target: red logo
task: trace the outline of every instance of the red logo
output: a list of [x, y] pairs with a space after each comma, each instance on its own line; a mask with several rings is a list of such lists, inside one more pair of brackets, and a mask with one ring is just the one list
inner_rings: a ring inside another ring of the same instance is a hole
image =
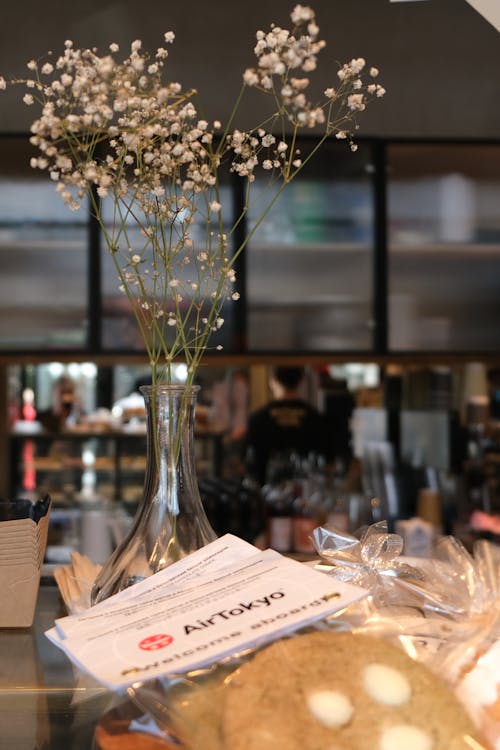
[[157, 634], [146, 638], [139, 642], [139, 649], [147, 651], [154, 651], [159, 650], [168, 646], [173, 642], [173, 636], [166, 634]]

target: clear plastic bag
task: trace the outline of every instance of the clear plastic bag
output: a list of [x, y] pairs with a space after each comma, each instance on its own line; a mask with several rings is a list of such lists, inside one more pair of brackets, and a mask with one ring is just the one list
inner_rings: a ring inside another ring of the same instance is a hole
[[[295, 726], [295, 716], [306, 716], [305, 725], [318, 728], [303, 705], [308, 699], [304, 681], [304, 662], [296, 662], [289, 644], [304, 636], [323, 633], [330, 638], [343, 633], [359, 638], [370, 636], [377, 641], [393, 646], [406, 659], [395, 682], [408, 679], [416, 663], [448, 690], [442, 706], [443, 721], [453, 728], [461, 709], [471, 720], [472, 730], [462, 730], [458, 721], [456, 733], [444, 743], [443, 737], [428, 744], [426, 724], [415, 722], [406, 715], [396, 726], [403, 727], [403, 735], [390, 740], [401, 744], [379, 746], [403, 748], [412, 738], [404, 732], [416, 732], [417, 747], [431, 747], [435, 750], [495, 750], [500, 747], [500, 723], [496, 719], [497, 674], [500, 680], [498, 636], [500, 615], [499, 588], [500, 555], [498, 549], [486, 542], [477, 543], [472, 555], [453, 537], [445, 537], [436, 545], [436, 559], [406, 559], [402, 554], [402, 539], [388, 533], [386, 524], [382, 522], [364, 529], [357, 537], [327, 528], [315, 529], [314, 540], [320, 559], [315, 567], [333, 578], [369, 587], [371, 595], [308, 627], [268, 644], [257, 644], [246, 652], [232, 654], [222, 661], [203, 670], [133, 685], [128, 690], [129, 697], [170, 741], [192, 750], [240, 750], [227, 741], [227, 707], [234, 704], [234, 686], [244, 668], [270, 648], [282, 657], [263, 668], [258, 684], [263, 696], [255, 715], [269, 715], [269, 705], [279, 704], [281, 715], [289, 713], [291, 726]], [[318, 667], [317, 682], [325, 681], [330, 661], [338, 679], [332, 692], [351, 690], [355, 658], [348, 659], [341, 667], [335, 666], [333, 655], [337, 647], [333, 646], [323, 661], [315, 655], [310, 658]], [[373, 738], [380, 728], [367, 708], [366, 743], [360, 729], [355, 740], [338, 738], [333, 726], [330, 739], [312, 745], [367, 750], [378, 747]], [[279, 732], [270, 717], [267, 724], [274, 747], [295, 748], [296, 734], [289, 735], [287, 722], [280, 719]], [[249, 736], [240, 747], [264, 750], [268, 746], [249, 717], [241, 731]], [[488, 681], [489, 688], [478, 701], [472, 685], [463, 681], [469, 675]], [[430, 678], [427, 690], [430, 713], [438, 690]], [[300, 733], [300, 750], [308, 750], [308, 739]], [[331, 699], [332, 689], [320, 690], [322, 701]], [[361, 692], [357, 686], [350, 699], [354, 706]], [[450, 710], [458, 700], [459, 713]], [[484, 694], [491, 699], [487, 706], [484, 702]], [[293, 689], [288, 684], [295, 674]], [[358, 654], [357, 645], [349, 653]]]
[[500, 748], [500, 548], [484, 539], [476, 542], [471, 553], [453, 536], [442, 537], [435, 545], [435, 557], [408, 560], [401, 555], [402, 548], [395, 535], [389, 534], [383, 522], [364, 530], [359, 536], [350, 538], [334, 529], [315, 529], [315, 543], [318, 554], [329, 567], [329, 575], [349, 581], [369, 582], [371, 598], [336, 616], [347, 627], [352, 626], [356, 631], [379, 635], [399, 643], [411, 657], [427, 665], [451, 686], [493, 748]]
[[[402, 649], [390, 645], [382, 638], [372, 638], [338, 629], [334, 622], [278, 640], [248, 655], [181, 678], [132, 686], [128, 691], [131, 698], [163, 731], [165, 737], [189, 750], [229, 750], [285, 748], [292, 750], [311, 750], [318, 747], [336, 747], [354, 750], [372, 750], [376, 748], [431, 747], [436, 750], [487, 750], [479, 731], [448, 687], [426, 668], [409, 658]], [[363, 670], [383, 673], [375, 675], [370, 684], [362, 674]], [[344, 635], [354, 640], [346, 645], [341, 639]], [[410, 745], [413, 739], [424, 744]]]

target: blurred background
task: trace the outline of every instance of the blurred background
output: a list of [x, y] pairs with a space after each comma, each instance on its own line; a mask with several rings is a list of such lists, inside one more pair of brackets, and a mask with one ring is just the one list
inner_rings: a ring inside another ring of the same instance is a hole
[[[352, 531], [364, 523], [387, 518], [393, 524], [417, 517], [430, 523], [436, 533], [453, 531], [468, 543], [479, 535], [497, 536], [500, 399], [500, 162], [499, 31], [464, 0], [418, 0], [414, 2], [318, 0], [314, 5], [322, 37], [327, 40], [316, 82], [319, 91], [335, 82], [338, 64], [361, 55], [378, 68], [387, 95], [363, 113], [355, 154], [344, 143], [332, 142], [280, 199], [237, 264], [239, 303], [228, 305], [220, 335], [221, 353], [209, 353], [199, 373], [196, 448], [200, 490], [214, 527], [300, 554], [311, 553], [307, 535], [292, 530], [329, 521]], [[12, 497], [50, 492], [54, 503], [47, 563], [65, 560], [75, 547], [104, 558], [132, 517], [141, 495], [145, 456], [143, 400], [136, 388], [148, 375], [141, 344], [89, 207], [72, 214], [61, 202], [50, 181], [31, 170], [29, 136], [32, 114], [15, 89], [2, 92], [0, 107], [0, 495]], [[0, 76], [24, 76], [28, 60], [62, 50], [65, 39], [104, 50], [113, 41], [125, 52], [135, 38], [152, 50], [161, 45], [164, 31], [176, 31], [167, 69], [171, 78], [198, 89], [207, 118], [227, 119], [239, 89], [242, 71], [253, 63], [254, 32], [275, 22], [286, 27], [293, 4], [258, 0], [237, 9], [226, 0], [211, 6], [196, 0], [189, 10], [174, 2], [89, 2], [82, 6], [52, 0], [41, 6], [30, 1], [4, 8], [0, 36]], [[305, 367], [300, 396], [324, 415], [330, 431], [332, 455], [277, 456], [264, 485], [253, 476], [245, 438], [249, 415], [270, 400], [269, 376], [277, 363]], [[243, 103], [238, 124], [254, 124], [261, 113], [259, 100], [250, 95]], [[238, 213], [243, 196], [230, 174], [223, 186], [223, 201]], [[113, 521], [98, 551], [88, 546], [104, 522], [98, 510]], [[436, 492], [438, 514], [424, 510], [422, 490]], [[271, 535], [276, 527], [286, 530], [279, 539]], [[178, 381], [186, 376], [179, 362]]]

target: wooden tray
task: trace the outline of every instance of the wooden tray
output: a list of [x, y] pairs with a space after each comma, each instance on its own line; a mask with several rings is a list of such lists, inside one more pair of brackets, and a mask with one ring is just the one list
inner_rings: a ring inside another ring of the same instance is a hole
[[132, 719], [138, 719], [142, 715], [139, 709], [129, 701], [127, 701], [103, 715], [98, 724], [95, 731], [95, 750], [180, 750], [180, 745], [144, 732], [128, 730]]

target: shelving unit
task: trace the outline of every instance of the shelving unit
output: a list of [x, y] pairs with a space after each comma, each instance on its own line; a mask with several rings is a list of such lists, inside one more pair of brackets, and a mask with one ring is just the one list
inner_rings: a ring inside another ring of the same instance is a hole
[[[10, 492], [11, 497], [22, 494], [24, 473], [31, 471], [38, 490], [42, 488], [51, 495], [54, 503], [67, 504], [68, 498], [81, 493], [87, 480], [93, 482], [97, 494], [116, 501], [133, 502], [140, 496], [146, 464], [146, 437], [143, 433], [66, 431], [58, 433], [45, 432], [29, 435], [10, 432], [11, 485]], [[195, 434], [195, 454], [198, 476], [221, 477], [223, 456], [223, 433], [205, 431]]]

